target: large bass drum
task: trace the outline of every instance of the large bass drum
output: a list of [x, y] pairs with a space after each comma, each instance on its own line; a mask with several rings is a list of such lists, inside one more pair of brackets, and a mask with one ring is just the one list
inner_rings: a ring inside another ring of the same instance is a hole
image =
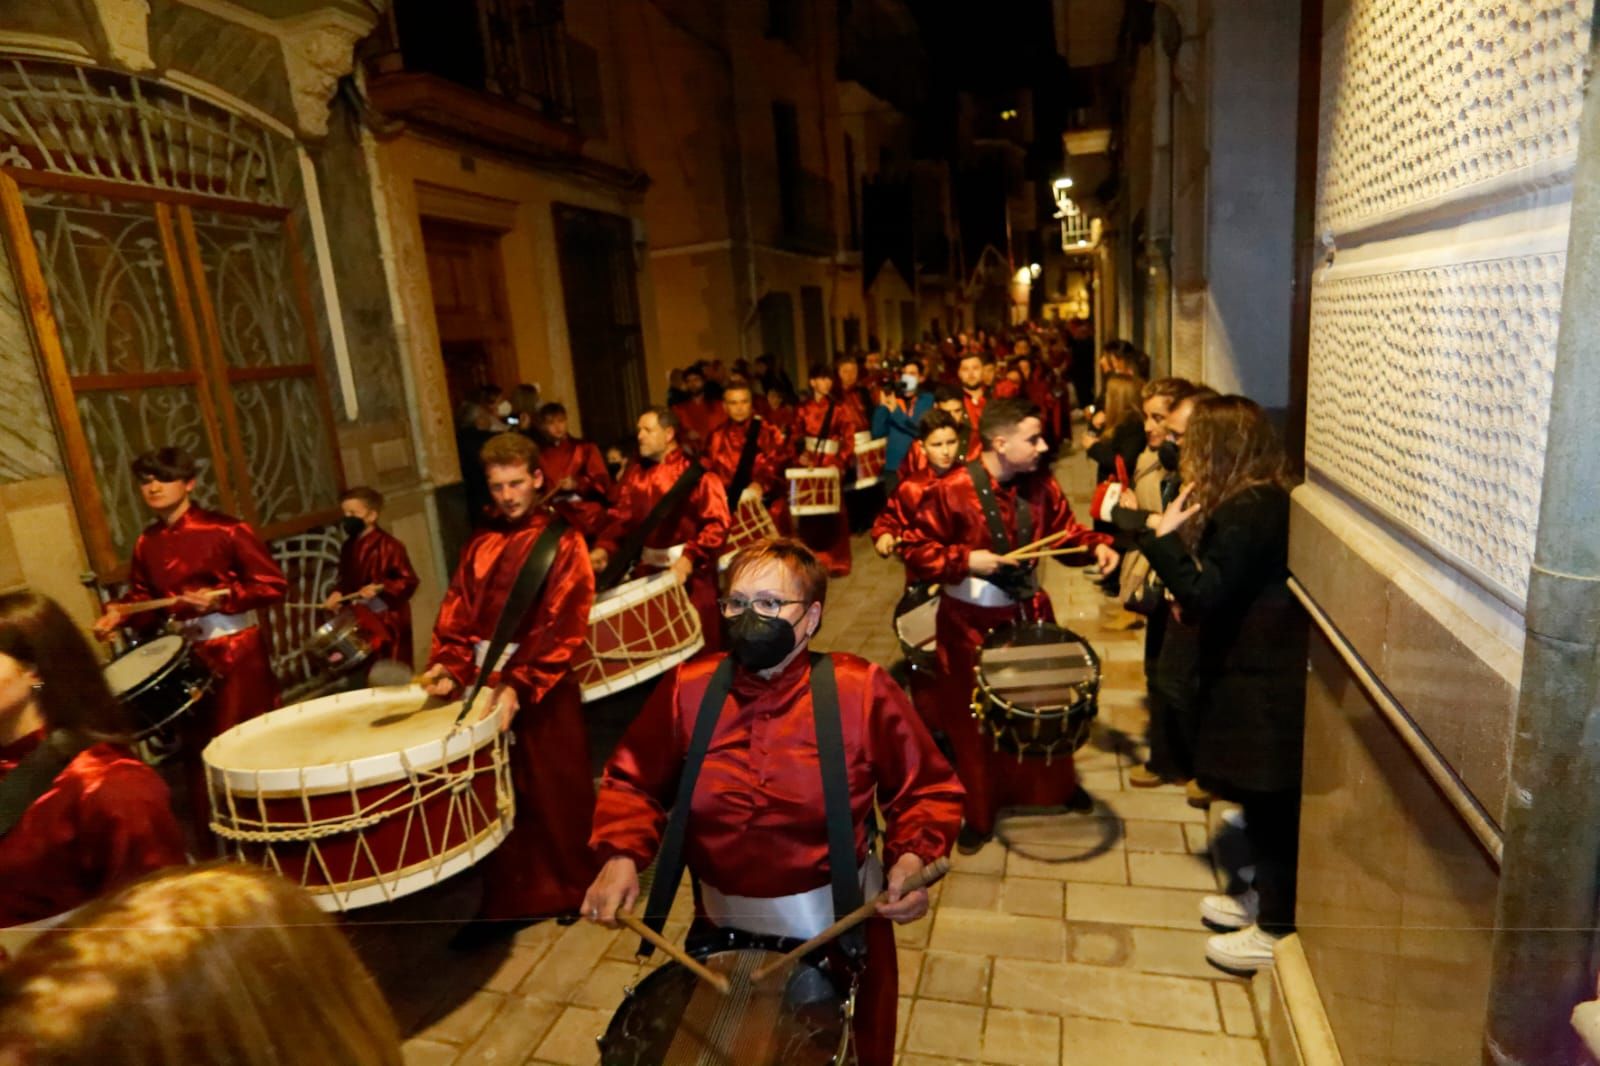
[[[780, 957], [779, 943], [770, 948], [712, 946], [690, 952], [709, 968], [728, 977], [731, 991], [725, 996], [676, 963], [666, 962], [629, 990], [599, 1042], [601, 1066], [674, 1066], [678, 1064], [727, 1064], [731, 1066], [842, 1066], [849, 1061], [849, 1024], [853, 999], [824, 968], [802, 960], [785, 975], [778, 974], [754, 986], [749, 977], [763, 965]], [[749, 942], [743, 934], [727, 934], [729, 942]]]
[[998, 627], [988, 633], [979, 652], [972, 709], [999, 749], [1014, 753], [1019, 758], [1067, 759], [1088, 740], [1097, 709], [1100, 668], [1098, 656], [1084, 638], [1052, 622], [1017, 622]]

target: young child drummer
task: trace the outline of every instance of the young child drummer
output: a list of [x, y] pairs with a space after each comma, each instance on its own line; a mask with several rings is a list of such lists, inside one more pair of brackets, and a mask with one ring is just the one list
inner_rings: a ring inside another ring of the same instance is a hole
[[393, 659], [412, 667], [414, 661], [410, 601], [420, 582], [403, 543], [378, 525], [385, 498], [374, 489], [362, 486], [347, 489], [341, 496], [342, 527], [347, 537], [341, 549], [337, 583], [324, 604], [330, 610], [346, 604], [355, 612], [362, 633], [372, 645], [374, 659]]

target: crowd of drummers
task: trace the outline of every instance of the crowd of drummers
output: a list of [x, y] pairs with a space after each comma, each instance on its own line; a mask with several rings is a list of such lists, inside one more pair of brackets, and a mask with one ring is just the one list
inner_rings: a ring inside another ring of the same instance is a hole
[[[382, 495], [360, 486], [344, 493], [340, 573], [319, 607], [349, 619], [363, 669], [402, 663], [401, 679], [497, 728], [516, 818], [481, 864], [482, 908], [456, 942], [470, 948], [541, 920], [626, 924], [677, 960], [660, 971], [696, 985], [691, 995], [653, 986], [681, 1024], [649, 1027], [623, 1013], [654, 1008], [650, 994], [631, 996], [601, 1044], [603, 1062], [660, 1062], [692, 1040], [735, 1061], [893, 1061], [898, 984], [892, 923], [918, 920], [952, 852], [983, 849], [1009, 806], [1094, 813], [1071, 756], [1088, 737], [1099, 671], [1093, 648], [1057, 623], [1038, 576], [1045, 558], [1076, 566], [1145, 623], [1150, 755], [1130, 783], [1187, 782], [1191, 801], [1238, 800], [1254, 858], [1253, 885], [1203, 902], [1212, 962], [1236, 971], [1269, 965], [1273, 943], [1292, 928], [1304, 631], [1286, 587], [1289, 470], [1270, 421], [1256, 404], [1175, 378], [1149, 379], [1148, 359], [1121, 341], [1096, 351], [1070, 328], [1030, 326], [997, 337], [978, 332], [896, 353], [845, 354], [797, 385], [772, 359], [703, 362], [673, 373], [665, 403], [639, 412], [633, 441], [593, 442], [573, 436], [567, 410], [529, 390], [487, 390], [461, 411], [462, 473], [480, 522], [457, 563], [421, 662], [413, 662], [410, 600], [418, 582], [402, 543], [381, 527]], [[29, 591], [0, 596], [0, 926], [38, 935], [0, 968], [0, 1062], [400, 1062], [395, 1029], [361, 964], [332, 936], [317, 980], [273, 979], [331, 927], [298, 888], [213, 858], [245, 856], [244, 833], [228, 835], [215, 742], [280, 705], [259, 613], [284, 601], [289, 583], [254, 529], [191, 500], [200, 469], [180, 447], [140, 455], [130, 471], [153, 518], [133, 549], [127, 585], [107, 602], [93, 634], [117, 647], [110, 668], [57, 604]], [[854, 654], [814, 650], [831, 580], [850, 573], [853, 542], [903, 562], [907, 592], [893, 619], [911, 670], [894, 674]], [[595, 788], [583, 704], [627, 689], [641, 697]], [[780, 982], [820, 981], [831, 1022], [760, 1013], [752, 988], [773, 971]], [[272, 1046], [262, 1027], [229, 1018], [280, 1010], [329, 1035], [324, 1059]], [[1093, 514], [1074, 515], [1052, 468], [1059, 461], [1097, 464]], [[696, 916], [682, 945], [660, 935], [684, 871], [693, 882]], [[206, 965], [262, 976], [253, 999], [232, 980], [194, 977]], [[270, 938], [227, 932], [280, 921], [294, 929]], [[150, 928], [195, 930], [152, 947]], [[302, 838], [330, 832], [326, 819], [297, 828]], [[823, 1057], [793, 1055], [808, 1040]]]

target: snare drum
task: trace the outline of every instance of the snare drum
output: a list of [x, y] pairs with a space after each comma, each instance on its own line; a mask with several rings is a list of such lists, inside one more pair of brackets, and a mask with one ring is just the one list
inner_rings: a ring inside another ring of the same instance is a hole
[[1046, 622], [1021, 622], [998, 627], [987, 635], [978, 656], [972, 711], [995, 740], [996, 749], [1015, 753], [1019, 761], [1024, 758], [1068, 758], [1087, 741], [1096, 714], [1100, 669], [1098, 656], [1082, 637], [1058, 625]]
[[719, 558], [719, 570], [726, 570], [737, 551], [747, 546], [779, 535], [770, 513], [763, 501], [763, 493], [758, 485], [749, 485], [743, 492], [731, 517], [725, 551]]
[[209, 692], [216, 678], [189, 644], [179, 635], [167, 634], [137, 646], [114, 659], [105, 667], [104, 677], [113, 695], [126, 707], [133, 721], [136, 741], [152, 737], [193, 708]]
[[573, 657], [573, 670], [584, 702], [590, 702], [653, 678], [695, 655], [705, 645], [699, 615], [675, 574], [669, 570], [624, 583], [598, 594], [591, 609], [585, 646]]
[[937, 673], [937, 655], [936, 626], [941, 586], [936, 582], [913, 584], [906, 589], [895, 609], [894, 626], [902, 654], [913, 670], [932, 676]]
[[337, 674], [346, 673], [358, 667], [373, 655], [374, 646], [362, 631], [357, 613], [349, 608], [342, 608], [330, 619], [318, 626], [306, 644], [306, 653], [331, 672]]
[[695, 952], [709, 969], [728, 976], [732, 990], [725, 996], [674, 961], [663, 964], [630, 989], [599, 1041], [601, 1066], [656, 1066], [663, 1063], [725, 1063], [740, 1066], [830, 1066], [851, 1061], [847, 1017], [850, 994], [842, 992], [825, 970], [802, 960], [781, 979], [775, 975], [755, 986], [748, 979], [761, 966], [780, 957], [779, 952], [754, 947]]
[[855, 441], [854, 452], [856, 467], [856, 475], [853, 488], [859, 489], [869, 487], [878, 483], [885, 469], [887, 440], [880, 438], [872, 438], [868, 433], [858, 433]]
[[[203, 752], [212, 809], [210, 827], [236, 859], [266, 866], [308, 890], [322, 910], [341, 911], [386, 902], [436, 884], [488, 856], [510, 831], [515, 808], [507, 759], [507, 734], [500, 734], [496, 716], [476, 717], [454, 730], [460, 700], [439, 705], [418, 686], [356, 690], [289, 706], [246, 721], [214, 739]], [[493, 697], [487, 690], [480, 697], [480, 707]]]
[[842, 500], [839, 472], [837, 468], [827, 467], [810, 468], [788, 468], [785, 473], [789, 481], [790, 512], [797, 517], [836, 514], [840, 512]]

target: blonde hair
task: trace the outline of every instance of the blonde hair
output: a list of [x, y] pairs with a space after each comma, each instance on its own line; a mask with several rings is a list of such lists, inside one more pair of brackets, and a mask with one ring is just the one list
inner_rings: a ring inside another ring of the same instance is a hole
[[402, 1066], [398, 1031], [376, 984], [334, 923], [296, 886], [264, 870], [234, 863], [159, 872], [85, 908], [71, 924], [43, 935], [0, 972], [0, 1065], [75, 1066], [113, 1062], [124, 1066], [304, 1066], [308, 1064]]
[[1142, 383], [1140, 379], [1130, 374], [1114, 373], [1105, 378], [1106, 420], [1099, 439], [1111, 440], [1120, 424], [1131, 416], [1141, 414], [1141, 397]]

